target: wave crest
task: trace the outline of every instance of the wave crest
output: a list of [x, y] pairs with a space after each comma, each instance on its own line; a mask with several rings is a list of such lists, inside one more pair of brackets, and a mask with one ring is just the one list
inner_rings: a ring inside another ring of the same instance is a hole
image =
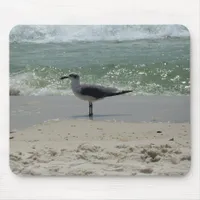
[[88, 42], [97, 41], [123, 41], [128, 40], [151, 39], [155, 39], [171, 37], [189, 37], [189, 33], [187, 29], [183, 26], [179, 25], [99, 25], [91, 26], [87, 25], [73, 26], [67, 25], [69, 26], [47, 25], [49, 26], [33, 25], [19, 25], [21, 26], [16, 26], [11, 30], [10, 35], [10, 43], [15, 42], [22, 43], [20, 42], [39, 43], [58, 43], [63, 42], [84, 41]]

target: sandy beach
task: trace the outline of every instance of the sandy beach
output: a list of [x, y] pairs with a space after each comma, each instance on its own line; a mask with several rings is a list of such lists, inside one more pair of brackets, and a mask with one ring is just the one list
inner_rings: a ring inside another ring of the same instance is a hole
[[87, 118], [88, 104], [79, 100], [72, 96], [65, 97], [11, 97], [10, 106], [10, 165], [11, 169], [15, 174], [28, 176], [37, 175], [61, 175], [70, 176], [74, 175], [89, 176], [114, 176], [119, 175], [126, 176], [149, 175], [178, 176], [187, 174], [190, 168], [191, 159], [190, 128], [190, 102], [189, 97], [166, 97], [162, 96], [136, 97], [123, 96], [115, 99], [115, 102], [110, 98], [94, 104], [94, 117], [92, 121]]

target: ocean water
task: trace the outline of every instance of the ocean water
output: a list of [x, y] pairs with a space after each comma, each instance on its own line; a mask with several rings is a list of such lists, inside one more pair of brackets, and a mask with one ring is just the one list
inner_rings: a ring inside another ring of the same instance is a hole
[[128, 95], [190, 95], [190, 43], [189, 32], [185, 27], [178, 25], [153, 25], [137, 26], [139, 25], [107, 26], [26, 26], [17, 26], [12, 29], [10, 33], [10, 95], [32, 95], [36, 96], [57, 95], [63, 95], [72, 94], [69, 81], [59, 81], [60, 77], [71, 72], [75, 72], [81, 74], [81, 81], [93, 84], [97, 84], [115, 87], [122, 89], [133, 89], [134, 92]]

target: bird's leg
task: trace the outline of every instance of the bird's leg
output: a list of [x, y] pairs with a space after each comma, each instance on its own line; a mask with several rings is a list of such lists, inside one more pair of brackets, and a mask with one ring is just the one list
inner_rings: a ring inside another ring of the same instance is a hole
[[93, 116], [93, 106], [92, 102], [89, 102], [89, 117]]

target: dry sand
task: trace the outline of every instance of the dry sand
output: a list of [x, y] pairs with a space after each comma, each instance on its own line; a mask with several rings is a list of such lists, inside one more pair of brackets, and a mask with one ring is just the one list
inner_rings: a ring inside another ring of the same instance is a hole
[[78, 120], [71, 119], [67, 120], [52, 120], [21, 130], [15, 131], [11, 131], [10, 136], [10, 166], [13, 172], [20, 175], [74, 175], [89, 176], [93, 175], [97, 176], [120, 175], [136, 176], [137, 175], [151, 175], [178, 176], [187, 174], [189, 170], [191, 161], [190, 142], [190, 123], [141, 123], [119, 122], [96, 121], [76, 119]]

